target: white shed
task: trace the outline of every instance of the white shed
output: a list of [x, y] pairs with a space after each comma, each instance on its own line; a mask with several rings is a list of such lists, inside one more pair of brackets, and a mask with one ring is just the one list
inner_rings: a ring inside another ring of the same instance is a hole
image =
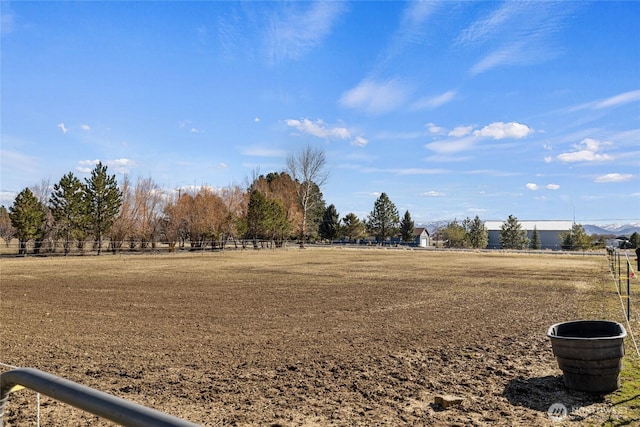
[[416, 228], [414, 228], [414, 234], [415, 240], [414, 242], [417, 246], [422, 247], [429, 247], [430, 243], [430, 237], [429, 233], [426, 228], [420, 227]]

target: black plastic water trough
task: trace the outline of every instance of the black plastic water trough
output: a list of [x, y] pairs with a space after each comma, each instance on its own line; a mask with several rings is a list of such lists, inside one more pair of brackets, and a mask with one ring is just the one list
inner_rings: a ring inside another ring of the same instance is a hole
[[620, 387], [620, 380], [619, 376], [622, 366], [622, 359], [624, 355], [624, 339], [627, 334], [623, 326], [618, 322], [602, 320], [580, 320], [554, 324], [549, 329], [547, 335], [551, 340], [553, 352], [563, 373], [565, 385], [571, 389], [592, 393], [605, 394], [613, 391]]

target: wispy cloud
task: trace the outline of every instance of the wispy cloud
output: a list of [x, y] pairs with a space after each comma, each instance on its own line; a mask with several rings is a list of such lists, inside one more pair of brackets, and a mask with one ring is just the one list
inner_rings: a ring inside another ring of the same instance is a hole
[[286, 150], [282, 150], [262, 147], [253, 145], [253, 146], [246, 147], [242, 149], [242, 154], [247, 156], [262, 157], [278, 157], [285, 158], [287, 154]]
[[10, 11], [10, 7], [8, 2], [4, 2], [2, 8], [0, 16], [0, 30], [1, 34], [5, 35], [10, 33], [14, 30], [15, 15]]
[[294, 119], [287, 119], [285, 122], [287, 126], [292, 127], [299, 131], [299, 132], [315, 136], [319, 138], [335, 139], [349, 139], [351, 135], [350, 131], [344, 127], [328, 127], [321, 118], [313, 122], [308, 117], [300, 120]]
[[62, 122], [57, 125], [57, 127], [63, 132], [61, 133], [65, 134], [67, 133], [69, 129], [66, 127], [64, 122]]
[[407, 47], [413, 44], [417, 44], [424, 43], [426, 39], [427, 22], [439, 5], [439, 3], [434, 1], [412, 1], [405, 4], [407, 5], [402, 14], [398, 29], [391, 38], [390, 42], [383, 55], [382, 62], [385, 63], [391, 61], [399, 55], [403, 53]]
[[560, 154], [557, 157], [558, 160], [565, 163], [583, 162], [606, 161], [613, 160], [613, 157], [607, 154], [600, 153], [606, 144], [594, 139], [586, 138], [579, 143], [574, 145], [572, 151]]
[[349, 90], [342, 95], [339, 101], [343, 107], [351, 108], [361, 110], [371, 114], [382, 114], [390, 112], [405, 104], [409, 96], [410, 91], [407, 85], [403, 84], [396, 79], [384, 81], [377, 81], [365, 79], [355, 87]]
[[351, 143], [351, 145], [359, 147], [363, 147], [367, 145], [369, 141], [365, 138], [361, 136], [357, 136]]
[[608, 108], [632, 102], [640, 102], [640, 90], [636, 90], [617, 95], [606, 99], [597, 103], [594, 107], [596, 109]]
[[364, 173], [384, 173], [402, 176], [417, 175], [430, 175], [447, 174], [451, 172], [445, 169], [431, 168], [388, 168], [368, 167], [360, 168], [360, 171]]
[[550, 40], [550, 36], [562, 28], [563, 21], [573, 6], [559, 5], [552, 3], [510, 1], [501, 3], [499, 7], [486, 16], [475, 21], [468, 27], [461, 32], [456, 41], [457, 46], [472, 47], [477, 50], [486, 47], [488, 51], [483, 58], [476, 62], [471, 69], [471, 74], [479, 74], [494, 68], [505, 65], [525, 65], [539, 63], [554, 57], [559, 53], [559, 49]]
[[594, 181], [600, 183], [615, 182], [625, 182], [631, 180], [634, 176], [631, 174], [610, 173], [597, 177]]
[[296, 60], [320, 44], [329, 33], [336, 20], [345, 11], [345, 4], [341, 2], [314, 2], [312, 3], [296, 3], [288, 5], [284, 5], [271, 17], [267, 31], [266, 43], [269, 61], [276, 64], [284, 60]]
[[470, 134], [473, 130], [473, 126], [459, 126], [451, 130], [448, 134], [448, 136], [457, 137], [462, 137]]
[[588, 109], [597, 110], [610, 108], [634, 102], [640, 102], [640, 90], [634, 90], [609, 97], [609, 98], [588, 102], [569, 108], [569, 112], [573, 112]]
[[[130, 169], [137, 166], [136, 162], [130, 159], [124, 158], [109, 160], [101, 162], [105, 165], [110, 168], [115, 169], [116, 172], [120, 174], [128, 174], [130, 171]], [[82, 160], [78, 161], [78, 166], [75, 168], [77, 172], [85, 174], [89, 174], [95, 167], [100, 161], [99, 159], [94, 159], [92, 160]]]
[[453, 138], [442, 140], [435, 141], [427, 144], [426, 143], [425, 147], [431, 150], [441, 154], [449, 154], [456, 153], [468, 150], [472, 148], [480, 138], [473, 135], [460, 138]]
[[434, 109], [439, 107], [453, 100], [456, 95], [456, 91], [450, 90], [439, 95], [431, 97], [422, 98], [416, 101], [412, 105], [412, 109], [416, 110], [427, 109]]
[[446, 196], [446, 193], [432, 190], [430, 191], [429, 191], [422, 193], [423, 196], [428, 197], [442, 197]]
[[90, 131], [91, 129], [91, 127], [87, 124], [82, 124], [81, 127], [82, 130], [86, 131]]

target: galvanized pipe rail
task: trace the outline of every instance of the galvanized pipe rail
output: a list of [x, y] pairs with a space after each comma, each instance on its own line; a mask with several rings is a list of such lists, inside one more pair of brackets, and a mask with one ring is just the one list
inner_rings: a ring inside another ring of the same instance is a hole
[[196, 424], [94, 389], [33, 368], [18, 368], [0, 374], [0, 427], [2, 427], [4, 411], [11, 390], [16, 386], [22, 386], [124, 426], [135, 427], [196, 427]]

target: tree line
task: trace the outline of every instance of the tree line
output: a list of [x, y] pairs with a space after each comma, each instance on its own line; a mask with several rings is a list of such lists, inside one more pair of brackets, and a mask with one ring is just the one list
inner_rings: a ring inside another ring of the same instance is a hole
[[[51, 187], [45, 184], [22, 190], [9, 208], [0, 207], [0, 235], [8, 246], [12, 239], [18, 238], [18, 254], [27, 254], [27, 242], [33, 241], [33, 253], [63, 251], [66, 255], [74, 248], [80, 251], [94, 250], [101, 254], [105, 245], [109, 251], [155, 248], [160, 242], [168, 245], [169, 250], [186, 249], [223, 248], [230, 243], [238, 247], [279, 247], [288, 241], [297, 241], [301, 246], [310, 241], [334, 241], [353, 242], [366, 238], [380, 242], [413, 242], [415, 224], [408, 210], [400, 217], [398, 210], [387, 194], [383, 192], [375, 201], [372, 211], [363, 220], [351, 212], [341, 218], [333, 204], [326, 206], [321, 189], [326, 180], [324, 151], [307, 147], [287, 157], [287, 170], [260, 175], [256, 171], [250, 183], [243, 187], [235, 185], [216, 190], [208, 187], [174, 192], [163, 191], [151, 178], [139, 178], [134, 184], [126, 175], [119, 184], [100, 161], [84, 181], [69, 172]], [[436, 230], [433, 237], [448, 248], [487, 248], [488, 232], [480, 217], [460, 221], [454, 220]], [[515, 216], [510, 215], [500, 230], [500, 245], [506, 249], [540, 249], [540, 236], [535, 227], [530, 240]], [[595, 243], [579, 224], [575, 224], [570, 231], [560, 235], [563, 249], [589, 249]]]
[[51, 187], [46, 183], [22, 190], [9, 208], [0, 207], [0, 235], [8, 246], [12, 239], [18, 238], [18, 254], [26, 255], [28, 242], [33, 241], [33, 253], [62, 251], [66, 256], [73, 248], [80, 251], [94, 250], [100, 255], [104, 248], [115, 253], [122, 250], [154, 248], [160, 242], [168, 245], [170, 250], [185, 249], [223, 248], [229, 243], [244, 247], [282, 246], [286, 241], [297, 241], [303, 246], [307, 241], [344, 239], [352, 242], [371, 234], [383, 241], [401, 230], [406, 241], [413, 239], [413, 222], [408, 211], [400, 223], [396, 208], [384, 192], [378, 199], [371, 214], [363, 221], [352, 212], [340, 219], [334, 205], [326, 206], [321, 189], [327, 178], [324, 168], [326, 159], [322, 150], [307, 147], [286, 157], [287, 170], [260, 175], [255, 173], [251, 182], [243, 188], [236, 185], [216, 190], [208, 187], [172, 192], [163, 191], [151, 178], [139, 178], [134, 184], [127, 175], [118, 184], [115, 175], [109, 173], [107, 166], [99, 162], [84, 181], [69, 172]]

